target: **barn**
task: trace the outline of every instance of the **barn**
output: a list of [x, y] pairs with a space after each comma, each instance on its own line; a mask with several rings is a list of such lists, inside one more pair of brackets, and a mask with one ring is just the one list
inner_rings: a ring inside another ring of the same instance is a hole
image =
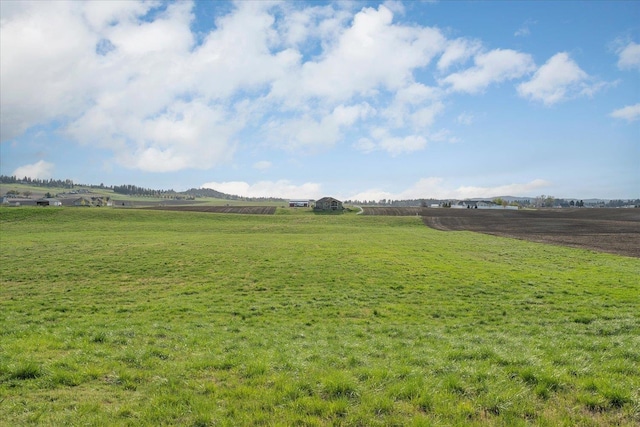
[[325, 211], [343, 211], [343, 203], [335, 198], [329, 197], [323, 197], [315, 202], [314, 210]]

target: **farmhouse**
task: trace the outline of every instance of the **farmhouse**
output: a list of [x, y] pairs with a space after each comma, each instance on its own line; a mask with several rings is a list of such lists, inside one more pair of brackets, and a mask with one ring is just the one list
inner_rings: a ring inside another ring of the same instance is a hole
[[314, 210], [329, 211], [333, 211], [344, 210], [342, 202], [334, 198], [330, 197], [323, 197], [315, 202]]
[[62, 206], [62, 202], [60, 200], [53, 198], [44, 198], [36, 201], [37, 206]]

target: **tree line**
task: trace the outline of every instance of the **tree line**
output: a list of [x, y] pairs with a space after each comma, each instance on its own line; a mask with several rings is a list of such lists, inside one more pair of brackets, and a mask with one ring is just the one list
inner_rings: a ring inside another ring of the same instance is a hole
[[24, 184], [41, 187], [54, 188], [62, 188], [73, 189], [76, 184], [71, 180], [67, 179], [63, 180], [47, 179], [30, 178], [30, 177], [19, 178], [15, 176], [10, 176], [0, 175], [0, 183], [7, 184]]
[[177, 195], [174, 190], [158, 190], [147, 188], [140, 187], [133, 185], [116, 185], [112, 187], [114, 193], [126, 195], [144, 196], [157, 197], [164, 197]]

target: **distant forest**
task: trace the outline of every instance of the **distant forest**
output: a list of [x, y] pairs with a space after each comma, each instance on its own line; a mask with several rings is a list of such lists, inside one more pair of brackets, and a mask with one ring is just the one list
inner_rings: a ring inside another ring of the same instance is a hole
[[[90, 184], [77, 184], [69, 179], [60, 180], [32, 178], [0, 175], [0, 184], [23, 184], [46, 188], [73, 189], [77, 187], [105, 190], [110, 190], [117, 194], [133, 196], [142, 196], [175, 199], [192, 199], [206, 197], [238, 201], [261, 202], [285, 202], [283, 198], [257, 197], [245, 197], [223, 193], [213, 189], [203, 188], [194, 188], [181, 192], [177, 192], [173, 190], [161, 190], [145, 188], [134, 185], [123, 185], [107, 186], [102, 183], [98, 185]], [[385, 199], [379, 200], [345, 200], [345, 204], [403, 207], [427, 206], [449, 201], [429, 198], [427, 199], [390, 200]], [[618, 207], [630, 205], [640, 206], [640, 199], [620, 200], [620, 199], [587, 203], [570, 199], [547, 197], [552, 202], [551, 206], [571, 207], [575, 206]], [[536, 205], [536, 201], [527, 200], [515, 200], [511, 202], [521, 206]]]

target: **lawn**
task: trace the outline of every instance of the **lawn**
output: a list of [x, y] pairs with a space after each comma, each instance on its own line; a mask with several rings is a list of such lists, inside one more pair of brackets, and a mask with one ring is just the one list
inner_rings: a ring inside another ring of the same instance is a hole
[[343, 425], [347, 426], [430, 425], [638, 425], [640, 413], [640, 259], [463, 232], [443, 232], [426, 228], [419, 217], [366, 217], [354, 215], [315, 215], [304, 210], [287, 215], [263, 216], [137, 210], [0, 207], [0, 425], [225, 425]]

